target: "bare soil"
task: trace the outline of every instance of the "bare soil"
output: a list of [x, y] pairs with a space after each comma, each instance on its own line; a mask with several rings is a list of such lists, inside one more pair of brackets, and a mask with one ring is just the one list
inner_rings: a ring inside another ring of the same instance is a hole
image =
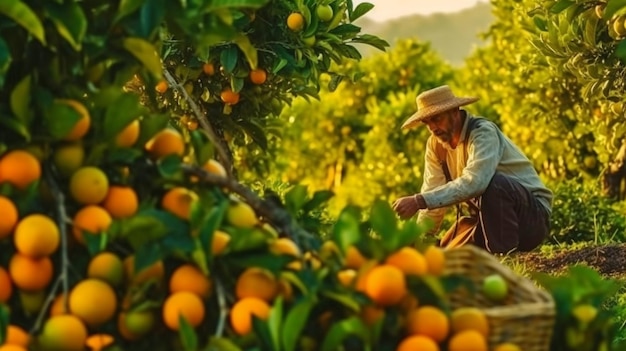
[[528, 271], [551, 273], [556, 273], [564, 271], [567, 267], [578, 264], [585, 264], [595, 269], [604, 276], [611, 277], [622, 277], [626, 276], [626, 244], [610, 244], [612, 245], [590, 246], [575, 249], [569, 248], [555, 251], [549, 255], [540, 252], [516, 253], [513, 257], [517, 259], [519, 263], [524, 265]]

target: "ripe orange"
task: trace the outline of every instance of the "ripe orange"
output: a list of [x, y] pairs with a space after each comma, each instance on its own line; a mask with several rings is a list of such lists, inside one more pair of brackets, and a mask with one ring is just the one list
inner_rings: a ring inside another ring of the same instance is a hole
[[87, 278], [99, 279], [113, 286], [118, 286], [122, 283], [124, 276], [124, 270], [122, 261], [116, 254], [109, 252], [101, 252], [92, 258], [89, 263], [87, 269]]
[[217, 161], [213, 159], [210, 159], [201, 167], [209, 173], [219, 176], [223, 177], [227, 177], [227, 173], [223, 165]]
[[267, 73], [264, 69], [260, 68], [256, 68], [258, 69], [251, 70], [249, 74], [249, 77], [252, 83], [259, 85], [263, 84], [266, 81], [267, 77]]
[[183, 157], [185, 150], [185, 143], [181, 134], [176, 130], [169, 128], [165, 128], [154, 135], [146, 144], [146, 149], [154, 159], [159, 159], [166, 156], [175, 154]]
[[4, 268], [0, 266], [0, 303], [2, 303], [7, 302], [10, 298], [12, 294], [13, 289], [11, 280], [9, 274]]
[[109, 334], [100, 333], [98, 334], [94, 334], [87, 337], [85, 344], [89, 349], [91, 351], [101, 351], [110, 346], [116, 341], [113, 336]]
[[372, 268], [367, 275], [365, 283], [365, 294], [376, 303], [382, 306], [387, 306], [394, 305], [400, 302], [407, 293], [407, 289], [405, 277], [402, 271], [396, 267], [388, 264], [384, 264]]
[[136, 258], [132, 255], [126, 257], [123, 261], [124, 270], [126, 277], [128, 281], [134, 284], [141, 284], [152, 280], [156, 280], [160, 282], [164, 278], [165, 272], [164, 263], [160, 260], [155, 262], [151, 265], [142, 269], [141, 271], [135, 272], [134, 259]]
[[211, 251], [213, 255], [219, 255], [223, 253], [231, 239], [230, 235], [220, 230], [216, 230], [213, 235], [212, 242]]
[[344, 265], [346, 268], [359, 269], [363, 264], [367, 262], [367, 258], [354, 246], [352, 245], [347, 248], [344, 261]]
[[14, 236], [14, 243], [17, 251], [24, 255], [31, 257], [38, 258], [49, 255], [56, 251], [60, 242], [60, 232], [56, 223], [50, 218], [41, 214], [31, 214], [19, 221], [15, 229]]
[[355, 282], [356, 280], [357, 274], [356, 270], [352, 269], [343, 269], [337, 273], [337, 277], [340, 283], [344, 286], [348, 287], [352, 286]]
[[474, 307], [460, 307], [452, 311], [450, 318], [451, 329], [453, 333], [458, 333], [467, 330], [475, 330], [481, 333], [486, 339], [489, 335], [489, 322], [487, 317], [481, 309]]
[[27, 348], [18, 345], [8, 344], [2, 344], [4, 345], [0, 345], [0, 351], [28, 351]]
[[504, 343], [496, 345], [493, 351], [522, 351], [521, 347], [516, 344], [506, 342], [508, 343]]
[[114, 316], [117, 306], [117, 298], [114, 291], [109, 284], [97, 279], [88, 278], [78, 283], [71, 291], [69, 295], [69, 307], [72, 314], [78, 317], [88, 325], [95, 327], [99, 326], [108, 321]]
[[9, 263], [9, 274], [16, 287], [24, 291], [30, 292], [39, 291], [47, 287], [52, 279], [53, 273], [53, 264], [49, 257], [33, 258], [23, 255], [19, 253], [15, 253], [12, 257]]
[[29, 347], [30, 341], [30, 335], [22, 328], [16, 325], [10, 324], [7, 329], [7, 332], [5, 340], [5, 344], [12, 345], [21, 346], [25, 348]]
[[93, 235], [102, 233], [107, 231], [112, 222], [112, 218], [106, 210], [99, 206], [93, 205], [90, 205], [83, 207], [77, 211], [73, 219], [73, 234], [79, 243], [85, 244], [84, 233], [87, 232], [93, 234]]
[[428, 270], [426, 260], [420, 252], [411, 247], [403, 247], [398, 250], [387, 257], [385, 263], [392, 265], [400, 269], [405, 275], [422, 275], [426, 274]]
[[92, 166], [86, 166], [80, 168], [71, 175], [69, 188], [72, 198], [80, 204], [93, 205], [101, 203], [107, 195], [109, 187], [109, 182], [107, 176], [100, 168]]
[[137, 212], [139, 205], [139, 200], [135, 191], [132, 187], [126, 186], [113, 185], [110, 186], [106, 196], [101, 205], [111, 216], [113, 218], [125, 218], [130, 217]]
[[163, 316], [163, 320], [167, 327], [173, 330], [179, 330], [179, 316], [184, 317], [191, 326], [194, 327], [198, 326], [204, 320], [205, 314], [205, 307], [203, 302], [199, 296], [193, 293], [185, 291], [181, 291], [170, 295], [165, 301], [162, 310]]
[[288, 28], [295, 32], [297, 32], [301, 31], [304, 27], [304, 19], [303, 15], [297, 12], [293, 12], [288, 16], [287, 20], [287, 24]]
[[45, 350], [83, 351], [87, 337], [87, 329], [81, 320], [77, 317], [69, 314], [52, 317], [46, 321], [39, 339], [40, 346]]
[[252, 321], [253, 315], [265, 321], [269, 317], [270, 311], [270, 305], [265, 301], [255, 297], [247, 297], [237, 301], [233, 306], [230, 313], [230, 320], [233, 330], [239, 335], [245, 335], [251, 332], [252, 328]]
[[171, 275], [169, 283], [170, 293], [173, 293], [185, 291], [193, 293], [202, 298], [208, 298], [210, 294], [212, 285], [208, 277], [204, 274], [196, 267], [190, 264], [185, 264], [178, 267]]
[[139, 137], [140, 133], [140, 123], [138, 119], [136, 119], [131, 122], [123, 129], [118, 133], [115, 139], [115, 145], [119, 147], [126, 148], [132, 147], [137, 141]]
[[440, 349], [437, 343], [430, 338], [425, 336], [419, 335], [414, 335], [403, 339], [396, 349], [396, 351], [439, 351]]
[[61, 293], [55, 297], [50, 306], [49, 313], [50, 317], [59, 315], [66, 314], [70, 311], [69, 310], [64, 304], [65, 302], [64, 295]]
[[161, 200], [161, 205], [163, 209], [184, 220], [190, 220], [192, 206], [194, 202], [198, 201], [198, 195], [193, 191], [183, 187], [176, 187], [167, 191]]
[[443, 274], [445, 269], [445, 255], [443, 249], [433, 245], [431, 245], [424, 251], [423, 255], [426, 261], [428, 269], [428, 273], [434, 275], [439, 276]]
[[22, 150], [14, 150], [6, 153], [0, 159], [0, 183], [8, 182], [18, 189], [23, 190], [32, 183], [40, 179], [41, 175], [41, 165], [39, 160], [29, 152]]
[[215, 68], [213, 64], [209, 62], [207, 62], [203, 64], [203, 72], [207, 75], [211, 76], [215, 74]]
[[220, 95], [222, 101], [227, 104], [230, 105], [234, 105], [238, 103], [240, 98], [240, 94], [237, 92], [232, 91], [230, 87], [223, 89]]
[[18, 210], [14, 203], [9, 198], [0, 195], [0, 212], [2, 215], [2, 221], [0, 221], [0, 239], [8, 237], [13, 231], [19, 219], [19, 215]]
[[85, 106], [81, 103], [75, 100], [69, 99], [57, 99], [56, 102], [67, 105], [75, 110], [80, 116], [80, 118], [69, 132], [63, 139], [69, 141], [76, 141], [84, 137], [87, 133], [91, 125], [91, 118], [89, 112]]
[[438, 342], [445, 340], [450, 331], [450, 324], [447, 315], [437, 307], [427, 305], [418, 308], [409, 312], [406, 318], [405, 325], [408, 335], [422, 335], [427, 336]]
[[269, 302], [275, 298], [279, 291], [279, 285], [277, 280], [273, 273], [263, 268], [257, 267], [249, 267], [238, 277], [235, 288], [236, 297], [240, 299], [247, 297], [255, 297]]
[[474, 330], [466, 330], [459, 333], [454, 334], [450, 339], [448, 343], [448, 351], [488, 351], [488, 346], [486, 338], [479, 332]]
[[155, 87], [155, 90], [159, 93], [163, 94], [164, 93], [168, 90], [169, 86], [167, 82], [164, 80], [160, 80]]
[[274, 240], [271, 243], [269, 249], [273, 254], [280, 255], [287, 255], [295, 257], [301, 257], [301, 251], [295, 242], [291, 239], [286, 237], [282, 237]]

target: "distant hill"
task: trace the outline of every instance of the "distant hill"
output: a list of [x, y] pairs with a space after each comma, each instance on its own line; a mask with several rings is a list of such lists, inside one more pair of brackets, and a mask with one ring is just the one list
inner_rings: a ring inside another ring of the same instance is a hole
[[[423, 41], [429, 41], [433, 49], [454, 66], [460, 66], [474, 48], [486, 44], [479, 35], [487, 30], [494, 19], [492, 12], [492, 6], [490, 2], [480, 2], [476, 6], [454, 13], [438, 13], [426, 16], [420, 15], [413, 15], [383, 22], [377, 22], [370, 19], [366, 16], [358, 20], [355, 24], [361, 27], [363, 33], [376, 35], [386, 40], [393, 46], [398, 39], [416, 38]], [[358, 48], [365, 57], [380, 51], [360, 44]]]

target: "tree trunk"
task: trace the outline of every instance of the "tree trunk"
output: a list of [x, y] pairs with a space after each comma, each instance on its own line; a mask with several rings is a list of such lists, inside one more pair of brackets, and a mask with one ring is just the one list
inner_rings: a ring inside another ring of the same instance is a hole
[[603, 193], [608, 197], [617, 200], [624, 200], [626, 197], [626, 142], [623, 142], [615, 158], [607, 166], [602, 173], [602, 177]]

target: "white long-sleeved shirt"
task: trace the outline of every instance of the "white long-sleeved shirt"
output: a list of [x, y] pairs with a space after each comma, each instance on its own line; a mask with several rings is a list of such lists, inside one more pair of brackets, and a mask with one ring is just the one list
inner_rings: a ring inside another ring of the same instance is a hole
[[463, 202], [484, 193], [490, 181], [496, 172], [512, 177], [531, 192], [546, 209], [550, 214], [552, 206], [553, 193], [543, 184], [531, 162], [515, 144], [499, 130], [495, 124], [486, 120], [479, 121], [470, 134], [467, 147], [467, 159], [465, 159], [464, 149], [468, 124], [471, 114], [462, 110], [466, 116], [458, 145], [453, 150], [448, 143], [442, 143], [447, 153], [446, 159], [452, 181], [447, 182], [443, 171], [436, 154], [436, 145], [439, 141], [433, 136], [429, 137], [426, 150], [424, 175], [421, 193], [428, 208], [420, 211], [417, 220], [419, 224], [426, 219], [431, 219], [434, 225], [431, 232], [438, 231], [448, 206]]

